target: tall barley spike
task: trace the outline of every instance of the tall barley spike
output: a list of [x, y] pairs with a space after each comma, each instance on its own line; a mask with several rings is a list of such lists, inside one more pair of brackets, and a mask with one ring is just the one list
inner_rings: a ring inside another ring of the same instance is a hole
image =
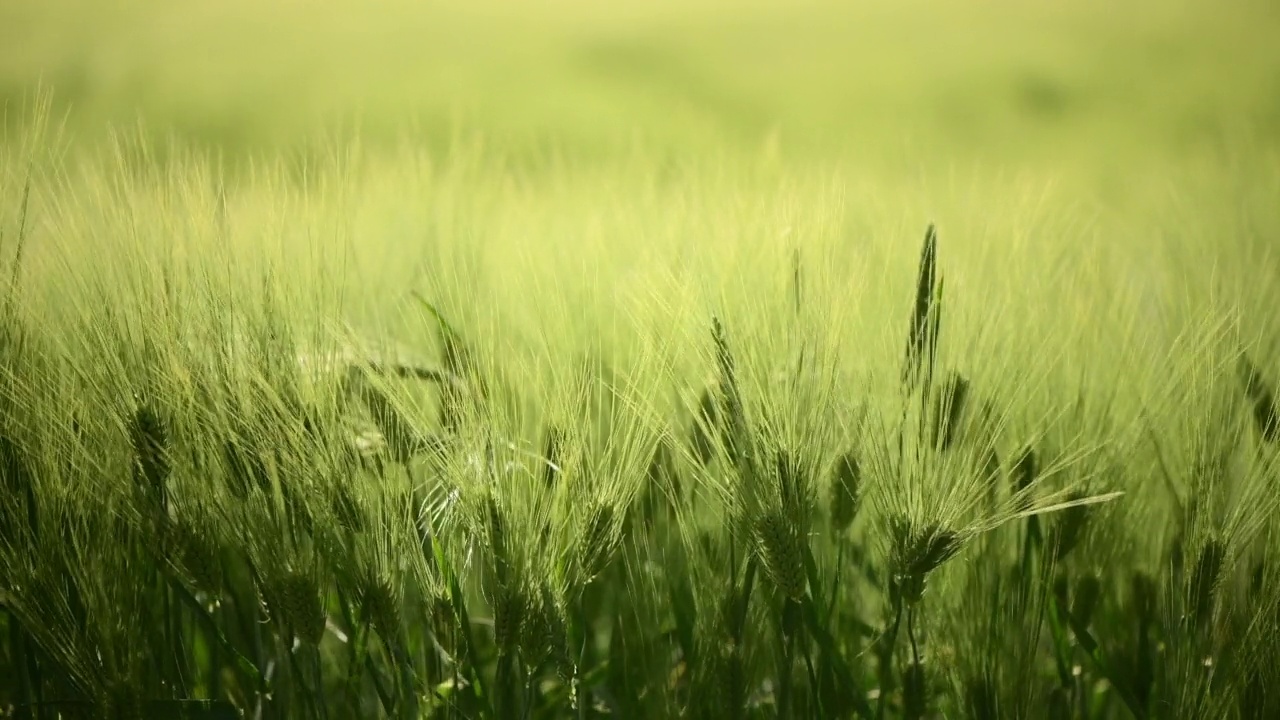
[[969, 393], [969, 381], [963, 376], [953, 370], [941, 387], [935, 402], [933, 422], [933, 434], [936, 450], [943, 451], [950, 449], [954, 442], [966, 405]]
[[602, 571], [610, 559], [618, 543], [618, 513], [615, 504], [610, 500], [601, 498], [595, 501], [587, 515], [583, 532], [578, 541], [577, 554], [582, 572], [582, 582], [589, 582]]
[[361, 395], [374, 423], [383, 437], [391, 454], [392, 459], [399, 463], [405, 463], [424, 450], [428, 445], [411, 421], [397, 408], [391, 399], [383, 389], [371, 383], [365, 382]]
[[798, 247], [793, 250], [792, 265], [792, 281], [794, 310], [797, 315], [801, 312], [803, 305], [802, 264], [800, 249]]
[[1012, 490], [1015, 496], [1020, 496], [1017, 506], [1017, 511], [1022, 512], [1030, 509], [1032, 505], [1032, 500], [1027, 492], [1038, 476], [1039, 472], [1038, 458], [1033, 448], [1027, 447], [1021, 452], [1012, 469]]
[[398, 585], [384, 573], [367, 572], [360, 582], [359, 589], [359, 599], [361, 615], [382, 637], [389, 640], [398, 636], [402, 624], [401, 595]]
[[683, 490], [670, 443], [665, 434], [656, 445], [646, 471], [645, 514], [651, 522], [661, 508], [665, 508], [669, 514], [674, 515], [680, 505]]
[[220, 549], [216, 540], [197, 532], [189, 526], [165, 521], [161, 527], [165, 538], [164, 543], [169, 554], [169, 560], [176, 570], [185, 575], [195, 588], [212, 596], [216, 596], [220, 593], [224, 577]]
[[554, 486], [561, 473], [562, 454], [564, 440], [563, 433], [556, 425], [548, 425], [545, 435], [543, 453], [543, 482], [549, 489]]
[[766, 573], [782, 593], [794, 600], [802, 600], [807, 589], [802, 542], [794, 527], [782, 512], [770, 510], [760, 516], [756, 523], [756, 536], [762, 562]]
[[718, 426], [719, 419], [718, 404], [712, 389], [708, 387], [703, 390], [699, 398], [697, 413], [692, 422], [690, 432], [690, 445], [695, 456], [704, 466], [710, 464], [715, 455], [715, 440], [711, 434]]
[[892, 553], [891, 558], [894, 571], [894, 585], [901, 598], [908, 605], [914, 605], [922, 599], [928, 575], [960, 551], [962, 543], [958, 534], [935, 523], [921, 527], [901, 516], [888, 520]]
[[1259, 370], [1246, 356], [1242, 355], [1239, 361], [1239, 373], [1244, 384], [1246, 397], [1251, 403], [1254, 422], [1261, 436], [1268, 442], [1280, 441], [1280, 412], [1277, 408], [1274, 392]]
[[548, 660], [554, 664], [558, 672], [566, 671], [569, 659], [567, 649], [567, 624], [563, 610], [556, 601], [549, 584], [544, 581], [537, 592], [529, 595], [526, 607], [527, 619], [522, 625], [520, 637], [520, 649], [527, 661], [536, 666]]
[[495, 646], [504, 654], [509, 654], [517, 647], [528, 606], [525, 595], [518, 585], [497, 588], [493, 602], [493, 622]]
[[258, 454], [250, 449], [244, 448], [235, 440], [229, 439], [223, 442], [222, 451], [227, 470], [226, 479], [228, 488], [236, 499], [244, 500], [254, 488], [269, 492], [270, 483], [266, 468]]
[[734, 465], [751, 467], [753, 462], [751, 442], [744, 404], [737, 377], [736, 361], [730, 348], [724, 327], [718, 318], [713, 318], [712, 331], [720, 383], [720, 399], [723, 418], [721, 424], [722, 444]]
[[162, 511], [167, 509], [167, 481], [170, 473], [169, 442], [168, 432], [163, 421], [150, 405], [142, 405], [135, 412], [130, 421], [130, 436], [134, 454], [134, 478], [137, 488], [154, 506]]
[[1073, 594], [1073, 603], [1071, 607], [1071, 614], [1087, 629], [1091, 623], [1093, 615], [1101, 595], [1101, 585], [1098, 576], [1092, 572], [1088, 572], [1077, 581]]
[[297, 571], [288, 571], [281, 577], [277, 591], [277, 599], [279, 606], [276, 613], [280, 621], [303, 641], [312, 645], [318, 645], [323, 637], [326, 625], [326, 617], [323, 606], [320, 587], [314, 575], [310, 573]]
[[1210, 539], [1202, 548], [1191, 574], [1186, 600], [1189, 619], [1196, 628], [1204, 628], [1213, 608], [1214, 592], [1222, 572], [1222, 568], [1225, 557], [1225, 547], [1222, 542], [1216, 539]]
[[340, 480], [332, 486], [330, 492], [330, 509], [339, 526], [345, 531], [351, 533], [362, 533], [367, 527], [364, 511], [356, 495], [344, 481]]
[[916, 295], [910, 325], [901, 382], [909, 389], [914, 388], [923, 380], [926, 388], [930, 382], [937, 345], [937, 336], [941, 299], [936, 266], [937, 239], [935, 226], [930, 224], [927, 229], [918, 268]]
[[794, 454], [780, 449], [775, 455], [775, 473], [778, 484], [778, 491], [783, 513], [793, 524], [802, 525], [808, 509], [809, 482], [805, 476], [805, 471]]
[[834, 469], [830, 490], [830, 498], [829, 503], [832, 528], [838, 532], [843, 532], [853, 523], [859, 506], [860, 498], [861, 470], [856, 452], [849, 451], [839, 458]]
[[[1083, 537], [1087, 521], [1092, 507], [1085, 505], [1073, 505], [1055, 514], [1056, 518], [1049, 531], [1047, 547], [1054, 562], [1059, 562], [1068, 556]], [[1085, 498], [1085, 493], [1074, 490], [1068, 497], [1069, 502], [1079, 501]]]
[[489, 542], [492, 562], [494, 566], [497, 581], [500, 585], [504, 585], [509, 581], [511, 572], [511, 561], [508, 535], [503, 510], [496, 496], [491, 493], [486, 497], [485, 512], [485, 527]]
[[443, 356], [442, 360], [446, 371], [454, 377], [466, 379], [465, 388], [461, 383], [451, 382], [441, 383], [440, 422], [446, 432], [455, 433], [461, 428], [464, 419], [465, 403], [470, 395], [481, 402], [488, 394], [473, 353], [464, 341], [462, 336], [445, 318], [438, 308], [421, 296], [415, 293], [415, 297], [434, 319]]

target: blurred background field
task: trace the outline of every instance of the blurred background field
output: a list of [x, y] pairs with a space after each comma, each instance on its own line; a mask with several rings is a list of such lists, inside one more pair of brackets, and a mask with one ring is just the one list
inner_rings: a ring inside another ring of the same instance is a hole
[[[370, 141], [411, 134], [431, 147], [446, 148], [452, 131], [473, 131], [536, 155], [551, 147], [577, 157], [608, 158], [636, 138], [677, 155], [715, 147], [754, 150], [774, 137], [787, 156], [840, 156], [884, 172], [935, 172], [955, 165], [1036, 167], [1051, 175], [1083, 173], [1096, 185], [1174, 162], [1270, 149], [1280, 140], [1280, 7], [1269, 0], [1084, 2], [913, 0], [738, 2], [707, 0], [590, 3], [574, 0], [438, 2], [328, 0], [294, 1], [8, 0], [0, 5], [0, 95], [11, 107], [41, 81], [53, 87], [78, 136], [99, 137], [106, 122], [130, 124], [141, 117], [146, 127], [235, 153], [298, 145], [323, 132], [358, 132]], [[8, 123], [24, 121], [10, 109]]]

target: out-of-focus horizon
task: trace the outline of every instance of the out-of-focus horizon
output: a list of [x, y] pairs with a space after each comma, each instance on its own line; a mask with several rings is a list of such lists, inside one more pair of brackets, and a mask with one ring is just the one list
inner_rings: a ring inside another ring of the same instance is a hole
[[10, 0], [0, 6], [0, 95], [9, 125], [25, 121], [20, 106], [42, 84], [50, 89], [75, 138], [100, 139], [108, 128], [143, 123], [147, 130], [231, 153], [266, 152], [353, 131], [373, 143], [411, 135], [431, 147], [442, 147], [454, 132], [476, 133], [516, 150], [550, 148], [578, 157], [609, 156], [634, 138], [657, 150], [678, 154], [704, 148], [757, 148], [774, 141], [796, 158], [842, 156], [873, 167], [956, 162], [1015, 168], [1078, 165], [1106, 175], [1155, 167], [1171, 159], [1230, 153], [1236, 142], [1267, 152], [1280, 143], [1280, 51], [1275, 49], [1280, 6], [1263, 0], [1057, 3], [1014, 0], [871, 0], [867, 2], [538, 2], [363, 0], [181, 2], [74, 0]]

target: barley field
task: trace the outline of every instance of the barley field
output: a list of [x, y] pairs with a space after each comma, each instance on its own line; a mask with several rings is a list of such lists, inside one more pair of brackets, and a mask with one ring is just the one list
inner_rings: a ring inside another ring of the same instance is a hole
[[6, 0], [0, 17], [0, 717], [112, 719], [562, 718], [1259, 719], [1280, 717], [1280, 214], [1280, 6], [1267, 0], [1035, 3], [1016, 0], [473, 1], [345, 0]]

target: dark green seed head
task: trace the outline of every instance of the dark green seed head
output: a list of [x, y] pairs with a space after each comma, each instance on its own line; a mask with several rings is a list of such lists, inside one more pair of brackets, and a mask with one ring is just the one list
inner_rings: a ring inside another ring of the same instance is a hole
[[931, 524], [922, 528], [903, 518], [890, 519], [890, 531], [892, 544], [892, 559], [894, 570], [894, 580], [903, 600], [911, 605], [921, 600], [927, 575], [958, 553], [962, 546], [959, 535], [936, 524]]
[[494, 599], [493, 610], [493, 621], [495, 645], [503, 653], [509, 654], [516, 648], [521, 635], [521, 626], [525, 619], [527, 604], [523, 593], [517, 587], [499, 588]]
[[[1056, 519], [1049, 532], [1048, 546], [1052, 559], [1056, 562], [1063, 560], [1077, 546], [1084, 535], [1091, 508], [1085, 505], [1075, 505], [1056, 513]], [[1069, 499], [1074, 502], [1084, 498], [1083, 493], [1075, 492], [1070, 495]]]
[[1071, 608], [1072, 615], [1086, 628], [1090, 625], [1101, 594], [1101, 585], [1097, 575], [1091, 572], [1083, 575], [1077, 582], [1074, 591], [1074, 602]]
[[1055, 576], [1052, 588], [1053, 595], [1059, 606], [1065, 610], [1068, 606], [1069, 598], [1069, 585], [1068, 580], [1065, 574], [1060, 572]]
[[1280, 411], [1277, 407], [1274, 392], [1260, 371], [1246, 356], [1241, 356], [1239, 363], [1239, 373], [1245, 388], [1246, 398], [1249, 400], [1255, 425], [1263, 439], [1270, 443], [1280, 440]]
[[578, 555], [584, 581], [589, 581], [601, 572], [611, 557], [618, 541], [617, 510], [611, 501], [602, 499], [595, 502], [587, 516], [584, 533], [580, 536], [578, 546]]
[[[1020, 455], [1014, 465], [1012, 473], [1012, 491], [1016, 494], [1025, 493], [1035, 481], [1039, 473], [1038, 460], [1034, 449], [1026, 447]], [[1031, 508], [1031, 499], [1025, 496], [1017, 504], [1018, 511], [1024, 511]]]
[[549, 489], [554, 486], [561, 473], [562, 451], [564, 441], [563, 432], [557, 427], [552, 425], [547, 428], [544, 440], [543, 457], [544, 466], [543, 471], [543, 482]]
[[697, 412], [691, 427], [690, 436], [690, 445], [694, 455], [703, 465], [707, 465], [714, 459], [716, 450], [716, 442], [714, 432], [718, 426], [719, 414], [718, 402], [711, 388], [705, 388], [700, 395]]
[[307, 573], [294, 571], [286, 573], [281, 580], [278, 595], [279, 606], [276, 613], [279, 620], [302, 640], [312, 645], [318, 645], [323, 637], [326, 625], [326, 618], [320, 595], [320, 590], [315, 577]]
[[783, 594], [794, 600], [802, 600], [805, 594], [806, 584], [802, 543], [794, 528], [780, 512], [770, 511], [761, 516], [756, 524], [756, 534], [762, 562], [767, 574]]
[[330, 495], [330, 508], [339, 526], [349, 533], [362, 533], [366, 527], [364, 512], [354, 492], [341, 481], [332, 488]]
[[1202, 549], [1192, 572], [1188, 589], [1188, 613], [1196, 627], [1204, 627], [1213, 609], [1214, 592], [1220, 576], [1225, 555], [1225, 548], [1219, 540], [1210, 540]]
[[962, 419], [969, 393], [969, 381], [957, 372], [951, 372], [937, 395], [934, 411], [934, 433], [935, 445], [939, 451], [946, 451], [952, 447]]
[[857, 457], [852, 451], [842, 456], [837, 462], [834, 470], [831, 487], [830, 506], [831, 523], [834, 530], [841, 532], [847, 530], [857, 515], [860, 497], [861, 470]]
[[1147, 573], [1138, 570], [1131, 577], [1131, 594], [1134, 610], [1141, 624], [1148, 625], [1152, 622], [1156, 608], [1157, 593], [1155, 580]]
[[166, 499], [166, 483], [170, 472], [169, 445], [168, 431], [158, 414], [149, 405], [144, 405], [136, 410], [130, 424], [130, 434], [134, 456], [134, 479], [139, 489], [150, 501], [161, 507], [165, 507]]
[[775, 456], [775, 471], [777, 479], [779, 496], [784, 514], [795, 523], [805, 516], [808, 503], [806, 498], [808, 482], [804, 475], [804, 470], [795, 456], [789, 452], [780, 450]]
[[402, 620], [400, 595], [395, 584], [387, 576], [370, 573], [360, 584], [360, 608], [363, 619], [376, 629], [383, 638], [390, 639], [398, 635]]

